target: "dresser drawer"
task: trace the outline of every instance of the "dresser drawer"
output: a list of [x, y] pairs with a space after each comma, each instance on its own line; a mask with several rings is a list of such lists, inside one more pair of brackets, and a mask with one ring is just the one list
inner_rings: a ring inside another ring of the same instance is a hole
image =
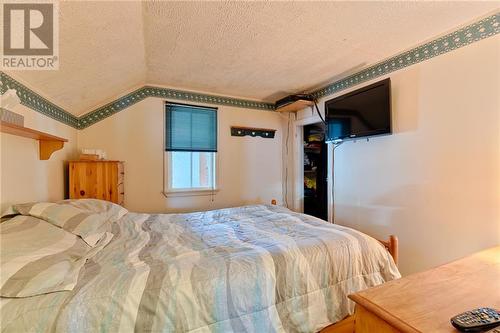
[[69, 195], [71, 199], [88, 198], [92, 198], [110, 201], [115, 203], [122, 204], [124, 200], [124, 163], [119, 161], [69, 161]]

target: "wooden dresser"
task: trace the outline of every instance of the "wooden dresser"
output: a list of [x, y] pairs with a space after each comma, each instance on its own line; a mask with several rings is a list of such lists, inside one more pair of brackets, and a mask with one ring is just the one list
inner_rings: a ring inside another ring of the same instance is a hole
[[450, 318], [460, 313], [479, 307], [491, 307], [500, 310], [500, 247], [496, 247], [424, 272], [411, 275], [349, 296], [356, 303], [355, 328], [355, 333], [375, 332], [379, 333], [392, 332], [407, 332], [458, 333], [450, 323]]
[[100, 199], [110, 201], [118, 204], [123, 205], [124, 201], [124, 163], [120, 161], [97, 160], [99, 161], [69, 161], [69, 195], [71, 199], [90, 198]]

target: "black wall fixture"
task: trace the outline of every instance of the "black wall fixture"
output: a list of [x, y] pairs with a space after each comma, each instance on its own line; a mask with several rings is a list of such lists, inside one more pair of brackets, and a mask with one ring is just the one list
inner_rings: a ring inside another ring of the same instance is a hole
[[250, 136], [254, 137], [259, 136], [265, 138], [274, 138], [276, 130], [274, 129], [253, 128], [249, 127], [244, 127], [232, 126], [231, 129], [231, 136]]

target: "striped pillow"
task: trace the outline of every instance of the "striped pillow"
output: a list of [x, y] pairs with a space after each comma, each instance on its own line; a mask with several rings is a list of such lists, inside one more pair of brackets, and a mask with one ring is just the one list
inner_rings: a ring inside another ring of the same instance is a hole
[[128, 210], [121, 206], [112, 202], [96, 199], [66, 199], [68, 200], [59, 201], [58, 204], [68, 204], [80, 209], [89, 213], [105, 213], [109, 222], [114, 222], [118, 220], [126, 214]]
[[104, 247], [113, 237], [111, 233], [106, 233], [95, 247], [91, 247], [79, 237], [38, 218], [20, 215], [0, 224], [0, 271], [0, 297], [27, 297], [59, 291], [72, 290], [76, 284], [80, 270], [88, 259], [92, 257]]
[[95, 246], [107, 230], [109, 222], [107, 213], [94, 213], [86, 211], [69, 204], [61, 204], [40, 202], [42, 203], [30, 203], [14, 205], [13, 210], [18, 213], [23, 215], [37, 217], [55, 225], [75, 235], [80, 236], [89, 246]]

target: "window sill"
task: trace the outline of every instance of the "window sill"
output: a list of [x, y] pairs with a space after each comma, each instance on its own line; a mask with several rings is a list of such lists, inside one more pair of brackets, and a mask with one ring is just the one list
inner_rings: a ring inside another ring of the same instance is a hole
[[221, 189], [206, 189], [196, 190], [198, 189], [191, 190], [187, 189], [189, 190], [177, 190], [163, 191], [162, 194], [166, 197], [179, 197], [200, 196], [208, 196], [217, 194], [217, 193]]

